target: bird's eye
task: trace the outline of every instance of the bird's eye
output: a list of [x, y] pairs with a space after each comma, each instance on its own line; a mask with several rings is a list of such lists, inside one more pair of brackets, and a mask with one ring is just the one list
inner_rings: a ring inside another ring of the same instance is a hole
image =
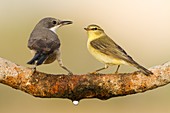
[[57, 22], [56, 21], [52, 21], [53, 24], [55, 25]]
[[97, 30], [97, 28], [92, 28], [92, 30]]

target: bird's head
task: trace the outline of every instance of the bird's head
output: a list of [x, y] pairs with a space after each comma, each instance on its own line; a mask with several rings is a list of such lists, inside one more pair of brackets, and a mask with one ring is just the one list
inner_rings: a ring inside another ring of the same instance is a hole
[[89, 25], [87, 28], [83, 28], [87, 31], [88, 35], [88, 37], [91, 38], [97, 38], [103, 35], [105, 35], [104, 31], [100, 26], [92, 24], [93, 25]]
[[39, 27], [43, 28], [47, 28], [55, 32], [55, 30], [59, 27], [63, 26], [64, 25], [72, 24], [74, 22], [70, 21], [64, 21], [50, 17], [46, 17], [48, 18], [42, 18], [44, 19], [40, 20], [36, 27], [41, 28]]

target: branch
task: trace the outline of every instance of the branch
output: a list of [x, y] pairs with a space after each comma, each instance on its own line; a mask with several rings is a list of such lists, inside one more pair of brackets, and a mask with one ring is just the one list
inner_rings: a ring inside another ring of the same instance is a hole
[[36, 97], [47, 98], [67, 98], [73, 100], [71, 101], [76, 100], [78, 101], [85, 98], [96, 98], [104, 100], [113, 97], [128, 95], [138, 93], [144, 92], [167, 84], [170, 82], [170, 62], [163, 64], [164, 65], [155, 66], [150, 69], [154, 74], [150, 76], [147, 76], [139, 72], [119, 74], [100, 74], [94, 75], [90, 74], [76, 75], [55, 75], [43, 73], [38, 71], [34, 72], [31, 68], [23, 67], [2, 58], [0, 58], [0, 83], [5, 84], [12, 87], [13, 88], [18, 89]]

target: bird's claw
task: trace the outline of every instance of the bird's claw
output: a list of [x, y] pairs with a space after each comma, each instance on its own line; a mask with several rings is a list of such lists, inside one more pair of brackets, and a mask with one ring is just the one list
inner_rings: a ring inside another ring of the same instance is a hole
[[118, 74], [117, 70], [114, 74]]
[[37, 72], [36, 71], [36, 67], [33, 67], [32, 70], [33, 73]]
[[95, 71], [96, 72], [90, 72], [87, 74], [99, 74], [99, 73]]
[[71, 72], [69, 72], [68, 75], [73, 75], [73, 73]]

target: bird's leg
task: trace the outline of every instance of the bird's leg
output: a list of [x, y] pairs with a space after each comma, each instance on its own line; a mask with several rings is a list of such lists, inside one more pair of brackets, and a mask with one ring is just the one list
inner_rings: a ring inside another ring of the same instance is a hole
[[118, 65], [117, 70], [116, 68], [115, 74], [117, 74], [120, 67], [120, 65]]
[[36, 67], [37, 65], [36, 64], [32, 67], [33, 73], [36, 72]]
[[68, 75], [73, 75], [73, 73], [63, 65], [59, 65], [68, 72]]
[[98, 69], [95, 71], [90, 74], [95, 74], [100, 71], [108, 68], [109, 66], [105, 64], [106, 65], [102, 68]]
[[34, 65], [33, 68], [36, 72], [36, 65]]
[[69, 75], [73, 75], [73, 74], [69, 69], [64, 66], [62, 60], [60, 56], [60, 51], [57, 51], [57, 60], [60, 66], [61, 67], [68, 72]]
[[63, 65], [61, 58], [59, 61], [58, 59], [58, 62], [60, 66], [61, 67], [68, 72], [69, 75], [73, 75], [73, 73]]

